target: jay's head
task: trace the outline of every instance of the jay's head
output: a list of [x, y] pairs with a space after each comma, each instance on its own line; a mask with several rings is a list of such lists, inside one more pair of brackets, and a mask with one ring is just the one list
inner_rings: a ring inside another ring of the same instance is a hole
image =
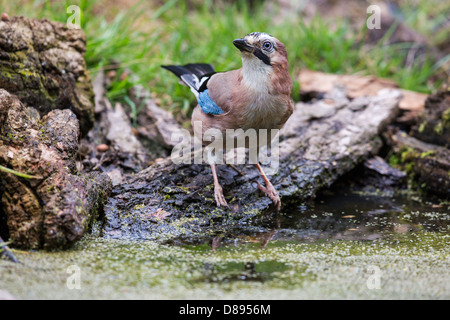
[[248, 63], [253, 65], [262, 64], [268, 67], [287, 68], [288, 61], [287, 60], [287, 52], [284, 44], [274, 37], [273, 37], [268, 34], [260, 32], [252, 32], [243, 38], [234, 40], [233, 44], [241, 51], [244, 65]]

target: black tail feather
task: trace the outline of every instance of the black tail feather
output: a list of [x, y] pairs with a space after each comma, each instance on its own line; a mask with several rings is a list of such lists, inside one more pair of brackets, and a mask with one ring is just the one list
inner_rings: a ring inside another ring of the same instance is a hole
[[215, 73], [214, 67], [210, 64], [200, 63], [194, 63], [192, 64], [187, 64], [182, 66], [172, 65], [163, 65], [162, 67], [170, 71], [176, 75], [177, 76], [181, 78], [182, 75], [189, 74], [193, 74], [199, 79], [203, 78], [202, 77], [211, 75]]

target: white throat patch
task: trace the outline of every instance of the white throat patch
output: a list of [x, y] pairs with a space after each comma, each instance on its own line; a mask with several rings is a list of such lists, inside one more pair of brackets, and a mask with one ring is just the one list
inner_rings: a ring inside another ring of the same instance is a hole
[[260, 92], [267, 92], [268, 90], [269, 78], [271, 70], [271, 66], [264, 63], [259, 59], [252, 55], [243, 54], [242, 57], [243, 68], [242, 77], [242, 81], [244, 85], [253, 90]]

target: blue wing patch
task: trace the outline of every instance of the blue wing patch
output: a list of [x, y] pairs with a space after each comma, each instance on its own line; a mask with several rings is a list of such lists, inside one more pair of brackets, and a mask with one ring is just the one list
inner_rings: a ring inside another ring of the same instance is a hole
[[208, 89], [204, 90], [204, 91], [200, 92], [198, 98], [198, 102], [203, 112], [207, 114], [217, 115], [225, 113], [210, 97], [208, 93]]

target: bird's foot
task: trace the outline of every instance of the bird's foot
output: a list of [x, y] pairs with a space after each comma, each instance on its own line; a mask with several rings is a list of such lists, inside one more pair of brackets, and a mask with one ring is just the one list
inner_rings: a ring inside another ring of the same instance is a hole
[[269, 182], [266, 187], [262, 186], [259, 182], [258, 184], [258, 188], [266, 194], [273, 202], [276, 206], [277, 207], [277, 211], [280, 211], [281, 207], [281, 201], [277, 191], [276, 190], [270, 182]]
[[216, 202], [218, 207], [222, 206], [227, 207], [228, 207], [228, 205], [223, 194], [223, 191], [221, 186], [219, 185], [214, 187], [214, 193]]

